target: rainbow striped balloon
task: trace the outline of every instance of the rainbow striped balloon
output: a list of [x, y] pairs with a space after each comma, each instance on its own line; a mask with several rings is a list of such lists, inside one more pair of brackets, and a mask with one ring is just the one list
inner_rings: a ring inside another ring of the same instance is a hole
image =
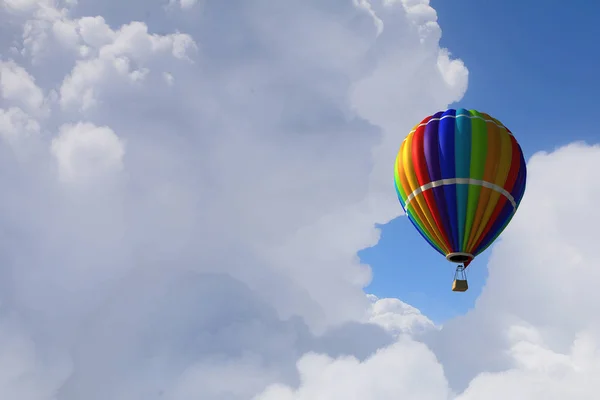
[[526, 165], [521, 148], [510, 131], [501, 122], [487, 114], [475, 110], [449, 109], [427, 117], [411, 131], [401, 145], [395, 164], [395, 185], [400, 202], [409, 219], [430, 245], [452, 262], [468, 265], [472, 259], [485, 250], [500, 235], [514, 215], [524, 194], [526, 183]]

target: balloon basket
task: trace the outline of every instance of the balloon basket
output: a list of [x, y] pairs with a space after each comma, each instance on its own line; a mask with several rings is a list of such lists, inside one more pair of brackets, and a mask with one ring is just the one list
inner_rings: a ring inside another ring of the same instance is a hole
[[452, 291], [457, 292], [464, 292], [468, 290], [468, 284], [465, 269], [465, 267], [461, 265], [457, 267], [455, 274], [454, 279], [452, 286]]

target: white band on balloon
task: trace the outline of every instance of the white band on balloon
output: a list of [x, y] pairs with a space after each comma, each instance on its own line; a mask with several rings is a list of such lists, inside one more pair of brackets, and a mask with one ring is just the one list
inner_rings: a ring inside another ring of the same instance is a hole
[[431, 122], [438, 121], [449, 118], [460, 118], [479, 119], [494, 124], [498, 127], [504, 129], [508, 134], [512, 136], [512, 134], [504, 125], [500, 124], [495, 121], [490, 119], [486, 119], [483, 117], [476, 115], [468, 115], [463, 114], [459, 115], [446, 115], [439, 118], [431, 118], [428, 122], [419, 124], [415, 129], [411, 130], [407, 136], [404, 140], [405, 141], [411, 133], [415, 133], [418, 128], [425, 126]]
[[498, 192], [508, 199], [508, 201], [512, 204], [514, 211], [516, 211], [517, 205], [512, 195], [505, 189], [495, 184], [486, 181], [470, 178], [450, 178], [430, 182], [414, 190], [407, 198], [405, 202], [405, 213], [408, 209], [409, 203], [418, 195], [427, 190], [437, 187], [446, 185], [461, 184], [477, 185], [485, 187]]

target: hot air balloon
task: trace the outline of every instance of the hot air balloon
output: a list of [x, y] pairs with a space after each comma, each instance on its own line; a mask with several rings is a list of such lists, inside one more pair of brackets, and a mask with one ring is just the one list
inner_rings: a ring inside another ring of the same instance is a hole
[[456, 270], [452, 290], [462, 292], [468, 289], [465, 270], [472, 260], [488, 248], [499, 236], [514, 216], [524, 195], [526, 183], [526, 165], [521, 148], [510, 130], [499, 121], [485, 113], [474, 110], [458, 109], [448, 109], [427, 117], [414, 127], [402, 143], [395, 162], [395, 185], [398, 197], [404, 211], [416, 229], [427, 242], [450, 262], [460, 264]]

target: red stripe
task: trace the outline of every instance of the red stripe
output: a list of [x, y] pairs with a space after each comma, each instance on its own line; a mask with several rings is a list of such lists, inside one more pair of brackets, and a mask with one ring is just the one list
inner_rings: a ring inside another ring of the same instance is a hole
[[426, 117], [421, 121], [419, 125], [425, 124], [429, 122], [433, 117], [434, 116], [430, 116]]
[[[424, 139], [425, 127], [420, 125], [415, 132], [412, 141], [413, 146], [411, 148], [413, 164], [418, 181], [420, 186], [424, 185], [431, 182], [426, 162], [424, 150]], [[431, 190], [423, 191], [423, 195], [437, 227], [441, 233], [443, 239], [448, 249], [452, 249], [449, 239], [448, 231], [447, 233], [443, 226], [440, 214], [433, 194]], [[427, 120], [431, 118], [430, 116]]]

